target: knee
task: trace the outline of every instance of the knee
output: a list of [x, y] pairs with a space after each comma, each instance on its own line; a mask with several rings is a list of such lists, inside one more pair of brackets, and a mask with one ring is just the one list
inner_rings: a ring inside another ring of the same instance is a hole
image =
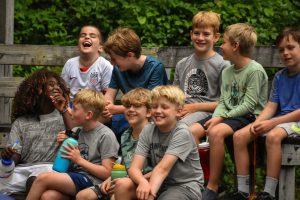
[[222, 132], [219, 128], [215, 127], [214, 127], [210, 129], [208, 133], [210, 143], [211, 142], [218, 142], [222, 141], [223, 142], [225, 138], [225, 137], [222, 133]]
[[51, 192], [47, 192], [47, 191], [43, 193], [40, 199], [43, 200], [48, 200], [55, 199], [55, 196], [51, 195]]
[[200, 138], [204, 136], [205, 135], [203, 127], [198, 123], [195, 123], [191, 125], [190, 128], [191, 131], [194, 136], [195, 137]]
[[129, 178], [122, 178], [118, 180], [117, 180], [115, 184], [115, 191], [121, 192], [125, 191], [123, 192], [127, 192], [130, 191], [132, 187], [131, 187], [133, 183], [131, 179]]
[[39, 175], [38, 175], [34, 181], [34, 183], [40, 185], [40, 184], [44, 184], [47, 180], [49, 180], [50, 175], [51, 177], [51, 173], [43, 173]]
[[77, 192], [76, 199], [77, 200], [91, 200], [95, 199], [93, 200], [97, 199], [97, 195], [96, 194], [92, 189], [88, 188], [89, 189], [85, 189], [83, 190], [78, 193]]
[[235, 132], [233, 136], [233, 137], [234, 146], [244, 146], [247, 142], [245, 140], [245, 136], [239, 132]]
[[271, 131], [267, 134], [266, 139], [266, 143], [267, 147], [269, 145], [277, 145], [281, 144], [281, 137], [279, 137], [277, 133], [275, 131]]

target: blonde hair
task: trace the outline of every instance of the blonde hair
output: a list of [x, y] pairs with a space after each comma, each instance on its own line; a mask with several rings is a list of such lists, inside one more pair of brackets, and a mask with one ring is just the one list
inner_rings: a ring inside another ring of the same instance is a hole
[[93, 119], [98, 119], [104, 109], [105, 105], [105, 100], [103, 94], [94, 90], [88, 89], [83, 89], [76, 93], [73, 100], [73, 104], [80, 104], [83, 108], [83, 109], [92, 111], [93, 113]]
[[185, 102], [185, 96], [182, 90], [177, 86], [169, 85], [165, 85], [167, 86], [158, 86], [154, 88], [151, 92], [151, 100], [163, 97], [167, 99], [169, 101], [174, 104], [178, 107], [181, 108], [184, 106]]
[[216, 13], [212, 11], [201, 11], [194, 15], [192, 22], [192, 29], [196, 28], [207, 27], [212, 27], [215, 34], [218, 33], [219, 33], [220, 21], [220, 14]]
[[125, 57], [127, 57], [128, 52], [132, 52], [134, 53], [136, 58], [139, 58], [141, 54], [142, 48], [141, 49], [141, 44], [139, 36], [131, 29], [127, 28], [119, 28], [112, 32], [109, 36], [109, 37], [105, 43], [104, 46], [104, 51], [109, 54], [113, 53], [120, 56]]
[[122, 96], [121, 100], [122, 104], [126, 107], [128, 107], [132, 104], [140, 104], [145, 105], [149, 110], [151, 107], [151, 94], [150, 90], [148, 90], [144, 88], [137, 88], [132, 90], [131, 90], [127, 93]]
[[257, 35], [254, 27], [251, 26], [245, 23], [236, 23], [238, 24], [234, 24], [227, 27], [224, 34], [227, 36], [231, 44], [233, 44], [238, 43], [240, 47], [240, 54], [244, 56], [250, 56], [256, 44], [257, 39]]

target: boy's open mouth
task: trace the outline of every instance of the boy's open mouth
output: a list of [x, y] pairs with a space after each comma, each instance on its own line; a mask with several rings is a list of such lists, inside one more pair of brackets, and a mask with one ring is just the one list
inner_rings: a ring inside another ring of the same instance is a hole
[[84, 41], [82, 45], [85, 47], [91, 47], [92, 45], [92, 43], [87, 41], [85, 41], [85, 43]]

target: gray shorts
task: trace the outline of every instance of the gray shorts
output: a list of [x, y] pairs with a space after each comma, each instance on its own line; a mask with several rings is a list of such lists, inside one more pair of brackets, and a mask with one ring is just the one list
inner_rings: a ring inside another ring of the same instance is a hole
[[276, 127], [279, 127], [284, 129], [288, 135], [289, 136], [293, 134], [299, 134], [300, 136], [300, 130], [299, 131], [295, 130], [295, 128], [298, 129], [296, 128], [300, 129], [300, 123], [300, 122], [287, 122], [289, 123], [285, 123], [277, 125]]
[[202, 194], [200, 188], [199, 191], [196, 195], [195, 193], [192, 189], [187, 186], [181, 185], [177, 185], [179, 186], [169, 186], [160, 190], [159, 193], [157, 200], [173, 200], [177, 199], [180, 200], [202, 200]]
[[199, 121], [212, 115], [213, 114], [208, 112], [204, 112], [198, 111], [200, 112], [196, 112], [189, 114], [179, 121], [184, 123], [188, 126], [190, 126], [190, 125]]

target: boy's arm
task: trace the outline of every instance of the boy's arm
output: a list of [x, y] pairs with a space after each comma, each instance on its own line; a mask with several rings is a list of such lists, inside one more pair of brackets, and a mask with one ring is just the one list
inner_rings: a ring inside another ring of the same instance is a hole
[[161, 186], [161, 185], [167, 176], [178, 159], [178, 157], [169, 154], [165, 154], [162, 159], [153, 170], [150, 178], [151, 194], [152, 196], [156, 197], [156, 195]]
[[185, 115], [199, 111], [209, 112], [213, 112], [216, 108], [218, 104], [218, 102], [198, 102], [200, 103], [196, 102], [198, 103], [193, 103], [185, 104], [180, 114], [181, 114], [181, 117], [184, 117]]
[[135, 154], [130, 167], [128, 170], [129, 177], [133, 180], [133, 182], [137, 184], [138, 186], [140, 183], [140, 182], [145, 180], [147, 181], [145, 177], [143, 176], [142, 171], [143, 166], [146, 159], [144, 158], [146, 157], [136, 154]]

